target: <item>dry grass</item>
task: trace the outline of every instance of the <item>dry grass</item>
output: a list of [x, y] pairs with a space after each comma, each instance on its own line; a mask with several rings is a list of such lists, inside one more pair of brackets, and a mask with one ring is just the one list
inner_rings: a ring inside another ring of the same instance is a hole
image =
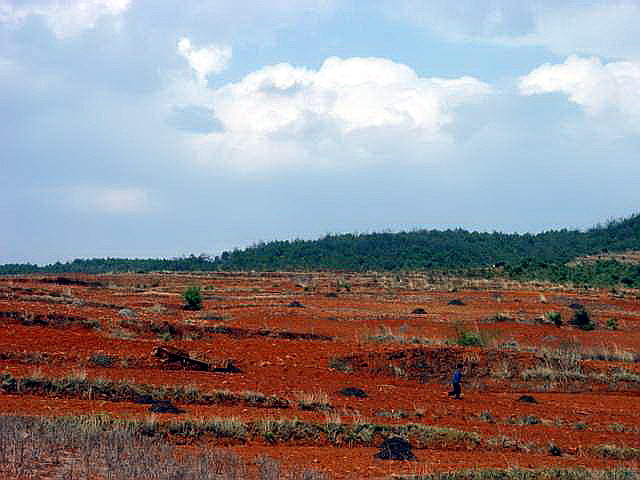
[[[143, 429], [133, 429], [131, 424], [101, 416], [48, 418], [0, 416], [0, 473], [16, 478], [32, 479], [46, 478], [75, 479], [106, 478], [113, 480], [147, 479], [166, 480], [290, 480], [299, 479], [318, 480], [327, 479], [325, 474], [315, 471], [303, 471], [283, 472], [277, 462], [265, 457], [255, 460], [258, 465], [269, 465], [269, 468], [249, 469], [238, 455], [216, 449], [178, 455], [174, 446], [162, 440], [148, 436]], [[157, 426], [154, 421], [146, 421], [146, 428], [155, 430]]]

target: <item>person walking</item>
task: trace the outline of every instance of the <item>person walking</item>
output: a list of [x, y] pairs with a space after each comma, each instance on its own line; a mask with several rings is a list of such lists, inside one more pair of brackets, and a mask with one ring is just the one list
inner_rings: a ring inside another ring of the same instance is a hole
[[448, 396], [454, 396], [455, 399], [461, 399], [460, 394], [461, 396], [461, 384], [463, 364], [457, 364], [456, 368], [453, 374], [452, 381], [453, 390], [448, 393]]

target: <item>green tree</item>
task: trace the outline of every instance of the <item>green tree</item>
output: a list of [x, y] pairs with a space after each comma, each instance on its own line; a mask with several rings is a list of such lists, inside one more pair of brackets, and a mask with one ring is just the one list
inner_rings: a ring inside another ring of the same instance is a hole
[[198, 310], [202, 309], [202, 299], [200, 291], [200, 287], [196, 286], [189, 286], [183, 293], [184, 303], [184, 308], [188, 310]]

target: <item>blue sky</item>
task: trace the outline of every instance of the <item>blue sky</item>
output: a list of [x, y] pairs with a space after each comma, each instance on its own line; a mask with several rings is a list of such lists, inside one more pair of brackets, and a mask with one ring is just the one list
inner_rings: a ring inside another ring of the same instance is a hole
[[289, 1], [0, 0], [0, 262], [49, 262], [84, 257], [168, 257], [205, 252], [211, 254], [272, 239], [315, 238], [328, 233], [459, 227], [481, 231], [534, 232], [552, 228], [582, 228], [639, 211], [640, 197], [640, 0], [379, 1], [303, 0]]

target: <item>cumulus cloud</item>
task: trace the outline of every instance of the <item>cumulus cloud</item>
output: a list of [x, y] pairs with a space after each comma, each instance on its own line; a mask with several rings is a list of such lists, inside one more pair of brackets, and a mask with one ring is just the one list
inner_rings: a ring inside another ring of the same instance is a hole
[[139, 214], [146, 213], [152, 210], [148, 190], [137, 187], [80, 186], [74, 186], [64, 189], [55, 191], [62, 199], [66, 205], [73, 209], [87, 213], [106, 214]]
[[0, 22], [7, 23], [20, 24], [33, 15], [43, 17], [47, 25], [58, 38], [67, 38], [77, 35], [86, 30], [94, 28], [98, 20], [104, 16], [118, 16], [129, 8], [131, 0], [44, 0], [46, 1], [8, 2], [0, 3]]
[[569, 56], [564, 63], [554, 65], [546, 64], [539, 67], [520, 79], [519, 87], [522, 94], [529, 95], [559, 92], [566, 94], [571, 102], [578, 104], [590, 115], [595, 117], [604, 116], [617, 119], [625, 129], [640, 131], [640, 62], [632, 62], [628, 61], [603, 63], [598, 57], [584, 58], [576, 56]]
[[406, 142], [413, 142], [418, 152], [425, 145], [447, 142], [450, 138], [447, 128], [454, 124], [458, 107], [477, 101], [490, 93], [490, 86], [470, 76], [450, 79], [421, 77], [408, 66], [382, 58], [342, 58], [330, 57], [316, 70], [284, 64], [271, 65], [249, 74], [238, 82], [229, 84], [211, 92], [209, 105], [223, 130], [194, 139], [204, 161], [208, 154], [212, 159], [225, 157], [231, 162], [248, 162], [253, 166], [260, 163], [269, 164], [292, 160], [312, 159], [316, 161], [348, 155], [355, 161], [394, 151], [399, 154]]
[[460, 0], [456, 2], [445, 0], [433, 0], [429, 2], [420, 2], [413, 0], [403, 0], [400, 4], [390, 1], [388, 10], [390, 15], [397, 16], [426, 27], [443, 37], [460, 41], [482, 41], [510, 45], [542, 46], [562, 55], [575, 53], [592, 54], [611, 57], [640, 58], [640, 3], [636, 0], [568, 0], [561, 2], [554, 0], [496, 0], [480, 2], [476, 0]]
[[190, 66], [195, 72], [200, 83], [206, 83], [208, 75], [218, 73], [224, 70], [228, 65], [232, 56], [232, 50], [230, 46], [221, 46], [215, 45], [199, 48], [195, 48], [187, 37], [182, 37], [178, 43], [178, 52], [188, 60]]

